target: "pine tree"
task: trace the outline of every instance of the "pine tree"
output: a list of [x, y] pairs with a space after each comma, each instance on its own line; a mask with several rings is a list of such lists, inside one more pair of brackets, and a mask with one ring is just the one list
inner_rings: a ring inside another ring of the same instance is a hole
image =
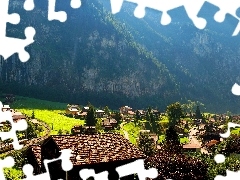
[[195, 112], [195, 118], [198, 119], [202, 119], [202, 116], [198, 105], [197, 108]]
[[145, 155], [150, 156], [154, 155], [154, 154], [156, 151], [156, 147], [153, 139], [146, 133], [140, 133], [139, 138], [138, 146], [140, 150], [144, 152]]
[[93, 105], [89, 106], [89, 109], [87, 113], [86, 120], [86, 126], [95, 126], [96, 124], [95, 111], [93, 106], [91, 106]]
[[35, 115], [34, 111], [32, 111], [32, 114], [31, 118], [34, 119], [35, 119]]
[[29, 139], [37, 138], [37, 135], [36, 130], [37, 130], [33, 123], [29, 121], [27, 121], [28, 126], [26, 132], [26, 138]]
[[176, 153], [180, 153], [182, 148], [182, 146], [181, 146], [179, 137], [174, 127], [175, 126], [170, 126], [166, 132], [166, 137], [165, 144], [167, 148], [168, 150], [169, 148], [169, 152]]
[[104, 110], [105, 114], [109, 116], [110, 115], [110, 111], [108, 107], [109, 106], [105, 106]]

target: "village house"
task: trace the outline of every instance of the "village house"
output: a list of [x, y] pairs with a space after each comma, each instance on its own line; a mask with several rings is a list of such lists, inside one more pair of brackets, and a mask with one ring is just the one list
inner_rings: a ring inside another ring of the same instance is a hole
[[105, 113], [105, 111], [101, 110], [96, 110], [95, 113], [96, 117], [99, 118], [103, 118], [103, 116]]
[[117, 123], [116, 119], [112, 118], [106, 118], [102, 120], [102, 126], [104, 129], [105, 130], [113, 130], [116, 126], [117, 128]]
[[71, 130], [71, 134], [73, 135], [82, 134], [84, 129], [82, 125], [76, 125], [78, 126], [74, 126]]
[[14, 122], [16, 122], [20, 120], [26, 120], [26, 116], [21, 113], [21, 112], [14, 111], [10, 112], [12, 113], [12, 117]]
[[134, 117], [136, 113], [132, 111], [128, 111], [127, 117], [133, 118]]
[[87, 114], [87, 112], [78, 112], [77, 114], [77, 118], [84, 119], [86, 118]]
[[183, 149], [183, 152], [201, 152], [201, 146], [197, 144], [189, 143], [188, 144], [184, 144], [183, 147], [182, 151]]
[[[118, 175], [115, 169], [120, 166], [134, 161], [138, 159], [145, 159], [146, 157], [143, 152], [142, 152], [121, 135], [112, 133], [106, 133], [102, 134], [91, 134], [87, 135], [83, 134], [74, 136], [75, 135], [55, 135], [50, 137], [43, 142], [41, 146], [31, 146], [26, 150], [25, 155], [26, 161], [33, 166], [35, 174], [39, 174], [45, 172], [45, 168], [43, 164], [43, 159], [51, 159], [56, 158], [60, 156], [60, 151], [64, 149], [71, 149], [73, 155], [70, 159], [74, 167], [68, 172], [63, 171], [61, 166], [61, 162], [55, 162], [48, 165], [48, 168], [50, 173], [51, 179], [65, 179], [67, 175], [67, 180], [77, 180], [82, 179], [79, 175], [79, 171], [83, 169], [93, 169], [97, 173], [107, 171], [109, 174], [108, 178], [112, 180], [119, 179]], [[122, 177], [121, 180], [128, 180], [133, 179], [133, 175]]]
[[[16, 111], [13, 109], [11, 109], [9, 105], [3, 105], [2, 110], [3, 112], [8, 111], [10, 111], [12, 115], [13, 122], [16, 122], [20, 120], [26, 120], [26, 116], [24, 115], [20, 112]], [[2, 121], [0, 124], [0, 127], [3, 127], [3, 124], [6, 124], [6, 121]]]
[[67, 107], [66, 111], [66, 115], [68, 115], [77, 116], [79, 111], [79, 105], [71, 105]]
[[83, 107], [81, 112], [88, 112], [89, 108], [90, 107], [87, 106]]
[[159, 117], [161, 113], [159, 113], [161, 112], [156, 109], [152, 109], [151, 112], [156, 116], [154, 117]]
[[130, 114], [129, 113], [130, 110], [132, 113], [132, 108], [128, 106], [124, 106], [120, 108], [120, 114], [126, 115]]
[[205, 146], [208, 150], [212, 150], [212, 148], [216, 145], [220, 143], [221, 142], [216, 140], [212, 140], [208, 142], [205, 144]]
[[135, 113], [136, 115], [137, 113], [137, 111], [139, 112], [140, 118], [144, 118], [145, 114], [145, 111], [144, 110], [136, 110]]

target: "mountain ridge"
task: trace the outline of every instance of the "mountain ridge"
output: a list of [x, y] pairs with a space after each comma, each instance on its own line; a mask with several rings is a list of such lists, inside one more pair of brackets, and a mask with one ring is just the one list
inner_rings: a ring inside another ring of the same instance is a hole
[[[142, 108], [150, 105], [165, 108], [167, 104], [177, 101], [185, 101], [189, 99], [198, 100], [204, 103], [209, 109], [220, 112], [233, 111], [238, 111], [236, 104], [240, 102], [230, 94], [225, 97], [229, 85], [234, 83], [230, 75], [221, 78], [228, 81], [218, 83], [219, 75], [215, 75], [219, 67], [212, 71], [215, 62], [203, 58], [212, 55], [206, 53], [210, 48], [211, 37], [207, 30], [196, 33], [194, 27], [188, 38], [178, 39], [174, 36], [174, 30], [167, 30], [171, 35], [158, 32], [157, 25], [147, 23], [151, 20], [146, 19], [141, 29], [130, 22], [141, 21], [130, 17], [124, 24], [119, 18], [126, 19], [123, 15], [114, 15], [102, 5], [101, 1], [83, 1], [80, 9], [73, 11], [65, 0], [59, 0], [56, 6], [56, 10], [65, 10], [69, 16], [65, 24], [55, 21], [47, 22], [47, 4], [36, 0], [36, 8], [31, 12], [26, 12], [22, 10], [23, 1], [15, 1], [15, 7], [10, 8], [10, 12], [19, 12], [22, 18], [21, 24], [8, 26], [8, 35], [21, 37], [26, 26], [33, 25], [37, 31], [35, 43], [27, 48], [31, 55], [31, 59], [25, 63], [20, 63], [15, 54], [6, 61], [1, 59], [0, 73], [1, 77], [1, 85], [0, 90], [27, 96], [70, 103], [85, 104], [89, 101], [97, 106], [109, 105], [114, 108], [122, 104], [127, 104], [136, 108]], [[188, 37], [186, 32], [193, 27], [185, 24], [181, 28], [187, 30], [181, 30], [181, 37]], [[238, 71], [236, 55], [235, 61], [234, 74]], [[179, 24], [173, 23], [169, 28], [179, 27]], [[144, 33], [148, 41], [140, 40]], [[225, 68], [221, 75], [225, 75], [229, 68]], [[193, 44], [196, 51], [192, 52]], [[198, 58], [205, 53], [202, 59]]]

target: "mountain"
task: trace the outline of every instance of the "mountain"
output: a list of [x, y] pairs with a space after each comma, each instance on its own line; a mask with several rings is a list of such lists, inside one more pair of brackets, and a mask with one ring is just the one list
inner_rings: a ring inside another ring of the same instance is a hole
[[1, 58], [0, 73], [1, 91], [26, 96], [69, 103], [87, 104], [88, 101], [97, 106], [103, 106], [107, 105], [114, 109], [124, 105], [129, 105], [135, 108], [143, 108], [150, 105], [164, 110], [167, 105], [172, 102], [190, 99], [202, 101], [210, 111], [223, 112], [227, 111], [238, 112], [239, 99], [231, 94], [231, 86], [238, 80], [239, 64], [238, 59], [239, 53], [236, 40], [213, 29], [197, 30], [190, 21], [183, 23], [186, 17], [174, 16], [180, 18], [175, 20], [172, 24], [164, 27], [159, 24], [159, 13], [149, 10], [146, 17], [142, 19], [136, 19], [133, 15], [134, 5], [124, 6], [122, 12], [116, 15], [111, 14], [108, 1], [83, 1], [80, 9], [71, 9], [69, 1], [57, 0], [56, 11], [62, 10], [67, 12], [68, 18], [66, 22], [52, 21], [47, 21], [47, 1], [35, 1], [35, 10], [28, 12], [23, 10], [23, 1], [12, 0], [9, 12], [19, 13], [22, 19], [18, 25], [7, 24], [7, 35], [13, 37], [24, 38], [24, 29], [28, 26], [33, 26], [36, 30], [35, 43], [26, 48], [32, 58], [26, 63], [21, 63], [16, 54], [5, 61]]

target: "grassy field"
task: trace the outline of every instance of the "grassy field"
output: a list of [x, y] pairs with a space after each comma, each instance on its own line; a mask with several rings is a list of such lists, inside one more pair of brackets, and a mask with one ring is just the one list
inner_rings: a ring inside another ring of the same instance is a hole
[[[25, 114], [30, 117], [31, 117], [33, 111], [34, 111], [35, 117], [35, 118], [47, 123], [52, 128], [51, 134], [53, 135], [57, 134], [60, 129], [64, 132], [62, 133], [70, 132], [72, 127], [75, 125], [83, 125], [85, 120], [81, 120], [64, 116], [63, 114], [65, 111], [67, 105], [66, 103], [54, 102], [25, 97], [19, 96], [15, 96], [15, 100], [10, 106], [10, 107], [19, 111]], [[3, 99], [0, 100], [3, 101]]]
[[128, 132], [129, 139], [131, 143], [135, 144], [137, 143], [136, 140], [137, 139], [139, 135], [139, 130], [140, 132], [141, 128], [140, 126], [135, 126], [133, 122], [132, 122], [125, 124], [123, 127], [124, 130]]
[[231, 134], [236, 134], [236, 135], [240, 134], [240, 128], [233, 128], [235, 129], [231, 129]]
[[[45, 122], [52, 128], [53, 128], [51, 132], [52, 135], [56, 135], [60, 129], [65, 133], [68, 131], [69, 132], [71, 132], [71, 128], [76, 125], [82, 125], [84, 124], [84, 120], [74, 119], [76, 118], [71, 118], [67, 117], [60, 113], [64, 113], [64, 111], [58, 110], [48, 110], [34, 109], [35, 118], [41, 120]], [[19, 109], [17, 110], [31, 117], [32, 113], [32, 110], [26, 109]]]

